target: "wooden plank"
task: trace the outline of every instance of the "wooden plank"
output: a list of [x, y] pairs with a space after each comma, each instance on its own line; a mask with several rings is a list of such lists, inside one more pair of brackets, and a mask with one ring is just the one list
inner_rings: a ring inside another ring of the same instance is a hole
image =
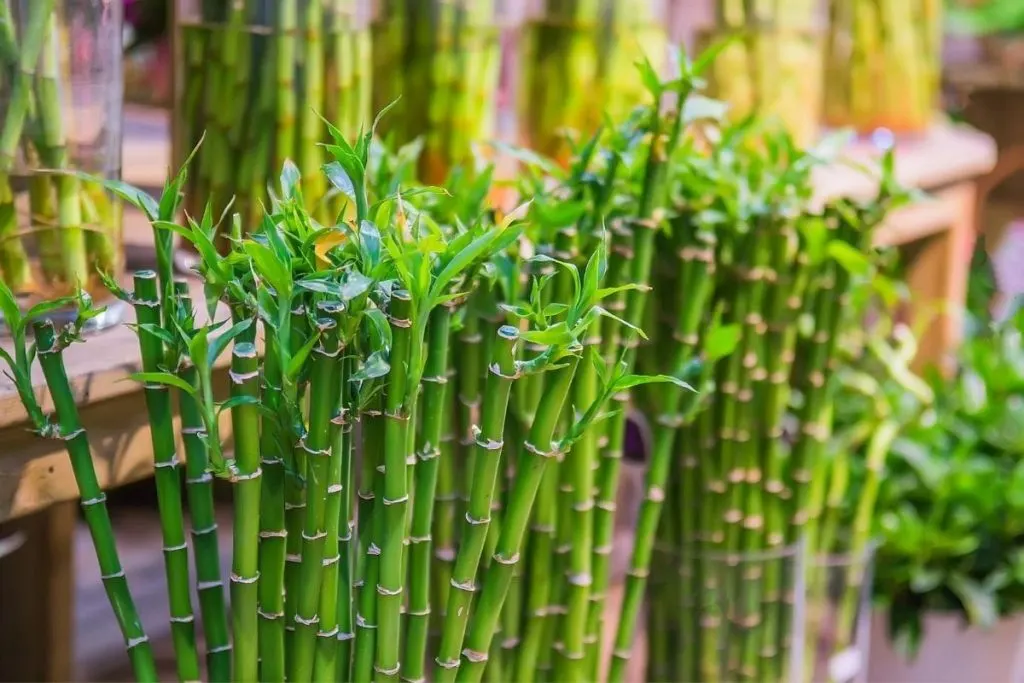
[[73, 584], [73, 537], [78, 506], [72, 502], [66, 502], [0, 527], [0, 538], [16, 533], [24, 534], [25, 544], [0, 561], [0, 641], [0, 681], [63, 681], [72, 679], [72, 606], [74, 601]]

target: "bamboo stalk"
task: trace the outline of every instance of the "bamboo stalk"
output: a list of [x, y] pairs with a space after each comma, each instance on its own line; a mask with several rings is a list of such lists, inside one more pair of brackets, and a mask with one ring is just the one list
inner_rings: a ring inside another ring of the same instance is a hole
[[[194, 619], [189, 588], [188, 557], [183, 518], [181, 481], [173, 429], [173, 417], [170, 388], [162, 384], [146, 384], [145, 397], [152, 437], [158, 506], [161, 523], [165, 569], [169, 596], [171, 632], [179, 678], [183, 680], [199, 680], [199, 660], [196, 647]], [[140, 271], [134, 277], [135, 290], [133, 300], [139, 327], [139, 338], [143, 372], [157, 373], [164, 362], [164, 343], [154, 332], [147, 330], [147, 326], [161, 327], [161, 304], [158, 292], [156, 272]]]
[[102, 582], [126, 644], [126, 648], [137, 680], [155, 682], [158, 678], [151, 647], [138, 615], [116, 547], [115, 538], [106, 504], [106, 497], [97, 480], [86, 430], [82, 427], [63, 359], [63, 344], [51, 322], [45, 320], [33, 323], [39, 361], [58, 416], [57, 432], [64, 441], [81, 498], [84, 517], [90, 533], [99, 564]]

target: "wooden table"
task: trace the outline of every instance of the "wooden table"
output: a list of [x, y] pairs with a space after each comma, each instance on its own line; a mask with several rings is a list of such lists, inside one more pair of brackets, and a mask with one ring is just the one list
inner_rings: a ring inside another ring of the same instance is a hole
[[[17, 517], [0, 534], [19, 527], [30, 533], [27, 544], [8, 560], [0, 563], [0, 643], [0, 680], [65, 679], [71, 677], [67, 648], [58, 649], [70, 640], [70, 536], [76, 512], [77, 489], [60, 443], [41, 440], [26, 431], [25, 414], [9, 381], [0, 378], [0, 522]], [[897, 166], [900, 181], [933, 194], [934, 200], [904, 209], [891, 217], [878, 236], [883, 243], [906, 247], [910, 282], [919, 311], [930, 311], [942, 305], [941, 314], [929, 327], [921, 343], [921, 359], [939, 360], [958, 340], [959, 325], [954, 310], [964, 303], [969, 247], [975, 231], [976, 178], [988, 172], [995, 162], [995, 147], [989, 138], [971, 130], [942, 126], [922, 138], [900, 144]], [[103, 487], [116, 487], [152, 474], [150, 439], [140, 388], [126, 377], [138, 369], [135, 333], [121, 326], [67, 351], [68, 370], [80, 402], [82, 419], [90, 433], [98, 476]], [[126, 180], [143, 185], [159, 185], [168, 159], [166, 140], [162, 146], [144, 139], [125, 150]], [[818, 177], [819, 200], [839, 194], [869, 196], [877, 186], [871, 179], [852, 169], [834, 165]], [[126, 216], [126, 234], [137, 248], [144, 248], [150, 232], [138, 212]], [[873, 154], [866, 146], [853, 146], [848, 156], [863, 161]]]

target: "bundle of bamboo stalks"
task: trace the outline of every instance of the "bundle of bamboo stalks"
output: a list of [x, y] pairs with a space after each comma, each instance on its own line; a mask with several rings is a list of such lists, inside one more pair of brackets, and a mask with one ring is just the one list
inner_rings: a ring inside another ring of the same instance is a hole
[[389, 118], [383, 122], [382, 134], [393, 137], [396, 144], [405, 144], [422, 137], [420, 176], [427, 183], [442, 183], [452, 167], [474, 160], [474, 144], [485, 144], [495, 139], [501, 52], [502, 0], [381, 0], [373, 20], [374, 108], [379, 111], [400, 97]]
[[817, 137], [822, 108], [822, 41], [819, 29], [817, 0], [751, 2], [744, 0], [717, 0], [715, 7], [715, 24], [699, 34], [697, 48], [723, 41], [728, 42], [709, 74], [709, 93], [731, 105], [733, 117], [738, 120], [754, 113], [787, 131], [802, 145], [812, 144]]
[[28, 3], [0, 2], [0, 267], [2, 279], [27, 307], [84, 288], [98, 295], [104, 291], [95, 270], [117, 274], [123, 267], [121, 236], [121, 206], [96, 186], [83, 186], [75, 175], [51, 173], [77, 168], [112, 175], [119, 172], [120, 139], [117, 134], [121, 103], [121, 83], [113, 66], [120, 60], [121, 8], [98, 0], [44, 0]]
[[[133, 292], [107, 285], [136, 309], [147, 408], [150, 416], [178, 676], [185, 681], [202, 677], [187, 566], [189, 555], [172, 419], [177, 398], [186, 458], [186, 493], [209, 680], [597, 680], [607, 665], [610, 681], [624, 681], [650, 576], [665, 590], [650, 612], [659, 625], [652, 652], [681, 652], [679, 670], [655, 659], [649, 671], [678, 680], [779, 679], [781, 666], [772, 654], [785, 644], [789, 576], [768, 568], [726, 581], [705, 569], [792, 546], [806, 526], [809, 480], [828, 432], [830, 362], [850, 283], [870, 270], [870, 232], [894, 197], [888, 176], [875, 202], [836, 201], [821, 212], [809, 210], [809, 172], [818, 157], [797, 152], [788, 138], [752, 136], [744, 127], [707, 135], [706, 108], [689, 106], [710, 56], [661, 81], [649, 60], [638, 66], [649, 104], [577, 145], [565, 164], [522, 150], [519, 192], [531, 201], [504, 218], [488, 206], [494, 168], [453, 172], [448, 192], [411, 181], [419, 162], [407, 147], [393, 154], [373, 141], [373, 128], [353, 141], [331, 125], [324, 176], [347, 204], [326, 228], [310, 214], [304, 174], [288, 161], [258, 223], [234, 213], [227, 256], [218, 253], [213, 205], [175, 222], [189, 174], [182, 170], [156, 199], [120, 184], [104, 184], [146, 212], [155, 229], [157, 271], [136, 274]], [[19, 316], [9, 289], [0, 286], [0, 305], [14, 327], [14, 354], [2, 356], [39, 433], [66, 441], [107, 586], [139, 679], [154, 680], [153, 657], [132, 603], [61, 358], [95, 310], [85, 295], [74, 299], [80, 318], [65, 329]], [[615, 516], [628, 409], [634, 401], [658, 417], [621, 615], [606, 625]], [[209, 491], [215, 476], [232, 482], [235, 508], [228, 620]], [[207, 301], [197, 310], [171, 272], [173, 235], [195, 246]], [[57, 423], [44, 415], [30, 384], [37, 359], [56, 403]], [[231, 349], [231, 395], [215, 396], [211, 369]], [[716, 621], [686, 597], [739, 606]], [[721, 669], [699, 654], [704, 643], [728, 642]], [[230, 414], [235, 450], [223, 449], [219, 416]], [[614, 651], [605, 651], [602, 635], [614, 627]], [[643, 326], [655, 332], [642, 359]], [[651, 284], [659, 290], [658, 306], [649, 306]], [[798, 428], [783, 429], [791, 413]]]
[[[589, 679], [602, 659], [598, 638], [609, 574], [610, 535], [624, 416], [605, 409], [628, 401], [630, 388], [657, 381], [684, 397], [691, 388], [671, 372], [644, 377], [631, 373], [659, 209], [666, 202], [667, 165], [686, 128], [681, 114], [653, 109], [582, 148], [568, 171], [541, 159], [523, 180], [536, 196], [521, 217], [497, 220], [486, 205], [492, 172], [463, 177], [450, 193], [402, 185], [416, 159], [375, 149], [372, 130], [351, 143], [332, 125], [326, 176], [351, 204], [353, 220], [323, 228], [309, 215], [299, 168], [287, 161], [267, 211], [253, 231], [234, 213], [229, 254], [218, 253], [213, 205], [181, 224], [174, 221], [189, 176], [183, 169], [156, 199], [120, 184], [104, 183], [147, 213], [155, 228], [158, 267], [137, 275], [131, 292], [106, 284], [136, 309], [146, 401], [151, 424], [175, 655], [180, 680], [202, 678], [188, 572], [189, 554], [172, 417], [177, 400], [187, 460], [185, 490], [205, 641], [206, 675], [212, 680], [423, 680], [431, 670], [434, 680], [531, 679], [550, 675], [575, 680]], [[10, 290], [0, 285], [0, 304], [14, 326], [14, 354], [2, 356], [41, 435], [65, 439], [107, 587], [139, 679], [155, 680], [153, 658], [120, 566], [109, 521], [63, 366], [62, 354], [96, 310], [84, 294], [76, 298], [79, 320], [64, 328], [18, 316]], [[235, 511], [228, 619], [209, 490], [216, 476], [233, 483]], [[173, 233], [195, 246], [207, 299], [205, 316], [171, 275]], [[57, 422], [45, 416], [30, 386], [37, 358], [57, 407]], [[231, 353], [231, 395], [214, 396], [212, 367], [224, 353]], [[230, 413], [234, 451], [222, 447], [219, 415]], [[693, 88], [693, 75], [686, 72], [672, 83], [681, 102]], [[226, 303], [231, 319], [213, 320], [218, 302]], [[648, 81], [659, 96], [666, 85]]]
[[324, 222], [333, 220], [342, 201], [318, 171], [327, 158], [318, 144], [326, 135], [325, 119], [351, 136], [366, 122], [370, 111], [370, 39], [368, 31], [369, 0], [176, 0], [177, 57], [175, 111], [175, 149], [183, 156], [206, 136], [189, 183], [186, 209], [199, 216], [208, 197], [219, 217], [231, 203], [248, 226], [257, 223], [270, 183], [287, 158], [294, 161], [308, 180], [305, 197], [315, 217]]
[[521, 141], [530, 147], [565, 162], [572, 147], [565, 138], [574, 134], [587, 136], [599, 127], [606, 113], [618, 119], [650, 95], [635, 76], [634, 65], [639, 58], [648, 58], [659, 70], [668, 63], [667, 30], [670, 2], [666, 0], [534, 0], [526, 3], [524, 20], [519, 30], [521, 38], [517, 62], [517, 115]]
[[[803, 615], [793, 610], [803, 593], [805, 565], [801, 543], [816, 513], [810, 509], [820, 484], [831, 422], [836, 339], [844, 329], [859, 324], [848, 307], [852, 288], [869, 279], [875, 269], [870, 250], [872, 230], [903, 195], [886, 175], [874, 200], [862, 204], [840, 198], [819, 211], [811, 208], [810, 172], [821, 157], [799, 152], [787, 135], [747, 138], [741, 127], [727, 133], [710, 161], [702, 160], [680, 176], [677, 217], [664, 244], [658, 289], [680, 293], [669, 317], [648, 323], [655, 352], [643, 355], [654, 365], [679, 344], [692, 344], [691, 355], [714, 354], [713, 337], [699, 338], [700, 322], [718, 318], [737, 344], [736, 352], [709, 371], [707, 401], [687, 412], [666, 404], [661, 393], [652, 391], [645, 402], [654, 433], [648, 477], [648, 498], [640, 514], [669, 500], [669, 514], [657, 530], [656, 595], [649, 603], [650, 677], [655, 680], [780, 680], [793, 674], [790, 635]], [[626, 588], [645, 585], [655, 540], [653, 531], [639, 535]], [[628, 648], [636, 617], [620, 623], [620, 648]]]
[[942, 0], [829, 0], [829, 30], [826, 43], [825, 82], [825, 123], [837, 127], [853, 127], [864, 133], [885, 129], [897, 133], [911, 133], [925, 131], [933, 121], [938, 105], [941, 72]]

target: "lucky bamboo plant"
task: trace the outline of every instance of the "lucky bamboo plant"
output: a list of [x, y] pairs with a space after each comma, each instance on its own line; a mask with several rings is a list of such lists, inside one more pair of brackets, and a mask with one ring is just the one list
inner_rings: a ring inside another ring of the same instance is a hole
[[[112, 123], [120, 114], [120, 82], [118, 73], [105, 66], [120, 60], [121, 7], [95, 0], [74, 3], [63, 0], [46, 0], [28, 3], [0, 2], [0, 149], [0, 277], [25, 306], [70, 295], [82, 287], [99, 297], [104, 291], [96, 270], [117, 274], [123, 267], [121, 240], [121, 207], [98, 186], [85, 186], [73, 175], [61, 172], [77, 168], [111, 174], [117, 170], [111, 145], [121, 145]], [[87, 127], [77, 123], [86, 112], [75, 108], [91, 108], [86, 115], [94, 122]]]
[[650, 60], [659, 70], [668, 64], [667, 23], [670, 3], [659, 0], [632, 1], [628, 0], [535, 0], [524, 3], [525, 16], [519, 29], [521, 40], [517, 55], [519, 84], [516, 98], [521, 142], [564, 163], [571, 151], [565, 137], [574, 134], [588, 136], [600, 126], [605, 112], [617, 119], [651, 95], [636, 76], [634, 65], [641, 57]]
[[[824, 458], [823, 446], [829, 433], [836, 334], [857, 321], [845, 312], [853, 284], [869, 279], [875, 268], [870, 249], [871, 230], [904, 195], [892, 182], [890, 157], [884, 169], [878, 197], [863, 204], [840, 198], [818, 210], [812, 206], [811, 170], [825, 159], [831, 144], [802, 153], [785, 134], [750, 136], [749, 123], [725, 129], [719, 145], [706, 156], [692, 155], [675, 178], [671, 237], [664, 238], [656, 283], [674, 299], [669, 314], [648, 321], [654, 352], [640, 356], [652, 365], [675, 353], [701, 368], [704, 401], [680, 406], [662, 391], [643, 398], [654, 436], [639, 524], [668, 506], [669, 513], [658, 528], [657, 547], [648, 533], [638, 534], [627, 579], [626, 607], [620, 620], [612, 676], [622, 680], [636, 627], [639, 597], [631, 595], [650, 580], [658, 598], [649, 603], [650, 678], [676, 680], [783, 680], [795, 599], [803, 577], [797, 544], [805, 535], [813, 471]], [[719, 319], [721, 326], [703, 329], [699, 321]], [[717, 363], [713, 361], [732, 345], [736, 351]]]
[[242, 214], [246, 227], [258, 223], [262, 203], [267, 202], [267, 187], [286, 159], [293, 159], [307, 180], [306, 199], [313, 214], [324, 223], [334, 218], [341, 201], [318, 169], [328, 160], [318, 143], [327, 134], [321, 116], [351, 136], [368, 119], [370, 108], [368, 0], [284, 0], [279, 2], [210, 0], [174, 0], [177, 4], [178, 61], [175, 106], [175, 145], [177, 153], [184, 154], [205, 136], [188, 188], [186, 209], [199, 216], [208, 198], [219, 216], [233, 200], [233, 211]]
[[502, 0], [383, 0], [378, 5], [373, 21], [373, 104], [379, 110], [398, 98], [398, 103], [389, 119], [384, 122], [383, 133], [402, 145], [422, 137], [423, 150], [420, 160], [420, 178], [427, 183], [442, 183], [451, 167], [473, 160], [475, 144], [491, 142], [496, 136], [497, 94], [501, 56]]
[[788, 131], [802, 145], [812, 144], [817, 138], [822, 106], [822, 44], [817, 0], [750, 2], [743, 0], [716, 0], [714, 24], [699, 35], [699, 43], [729, 42], [709, 73], [709, 94], [730, 104], [732, 114], [737, 120], [755, 113]]
[[836, 127], [853, 127], [863, 134], [882, 128], [895, 133], [921, 133], [931, 125], [938, 105], [941, 72], [942, 0], [883, 0], [829, 0], [829, 25], [825, 48], [825, 124]]
[[[132, 292], [106, 278], [114, 293], [135, 307], [142, 362], [134, 377], [144, 388], [151, 425], [177, 673], [186, 680], [210, 680], [422, 680], [480, 680], [484, 675], [533, 677], [547, 665], [566, 678], [584, 679], [600, 653], [588, 636], [594, 619], [588, 566], [609, 549], [571, 536], [573, 524], [591, 525], [597, 491], [591, 484], [606, 407], [636, 386], [656, 382], [690, 390], [676, 373], [634, 376], [628, 360], [594, 336], [610, 320], [625, 340], [639, 334], [637, 306], [623, 319], [601, 302], [647, 291], [610, 261], [606, 228], [618, 168], [640, 173], [644, 193], [620, 220], [624, 230], [653, 229], [636, 220], [657, 210], [668, 154], [680, 137], [683, 115], [652, 110], [614, 135], [608, 148], [595, 136], [566, 174], [553, 164], [529, 180], [540, 189], [530, 207], [501, 219], [486, 207], [491, 172], [465, 177], [447, 193], [402, 181], [415, 159], [375, 149], [372, 129], [351, 142], [333, 125], [324, 175], [350, 205], [338, 213], [353, 218], [323, 227], [308, 210], [300, 169], [289, 161], [257, 226], [233, 214], [228, 254], [219, 253], [212, 201], [200, 215], [175, 220], [190, 175], [182, 168], [157, 199], [124, 184], [94, 180], [144, 211], [155, 229], [157, 269], [136, 274]], [[62, 330], [38, 323], [34, 345], [17, 310], [4, 302], [5, 314], [18, 322], [13, 355], [3, 355], [43, 436], [64, 437], [75, 464], [86, 510], [138, 679], [157, 680], [151, 654], [117, 563], [113, 535], [90, 467], [87, 432], [78, 422], [59, 353], [95, 311], [81, 295], [78, 322]], [[230, 481], [233, 492], [232, 562], [225, 595], [210, 485], [215, 477]], [[195, 245], [205, 305], [193, 306], [189, 287], [171, 276], [173, 235]], [[55, 401], [60, 427], [49, 424], [31, 390], [31, 367], [38, 357]], [[532, 608], [568, 600], [566, 648], [551, 648], [557, 612]], [[526, 576], [542, 576], [557, 568], [549, 593], [534, 587], [523, 597]], [[217, 396], [215, 375], [228, 355], [230, 395]], [[594, 194], [585, 187], [587, 173], [600, 168], [610, 184]], [[173, 421], [176, 397], [185, 453], [176, 452]], [[191, 605], [188, 555], [193, 555], [199, 610]], [[180, 496], [180, 455], [187, 456], [185, 504]], [[222, 415], [230, 416], [232, 450], [225, 445]], [[504, 635], [517, 628], [524, 632], [520, 648]], [[197, 617], [203, 624], [205, 650], [196, 643]], [[186, 506], [193, 543], [184, 539]], [[569, 538], [569, 550], [544, 543]], [[562, 248], [579, 236], [581, 250]], [[433, 573], [448, 579], [442, 591]]]

